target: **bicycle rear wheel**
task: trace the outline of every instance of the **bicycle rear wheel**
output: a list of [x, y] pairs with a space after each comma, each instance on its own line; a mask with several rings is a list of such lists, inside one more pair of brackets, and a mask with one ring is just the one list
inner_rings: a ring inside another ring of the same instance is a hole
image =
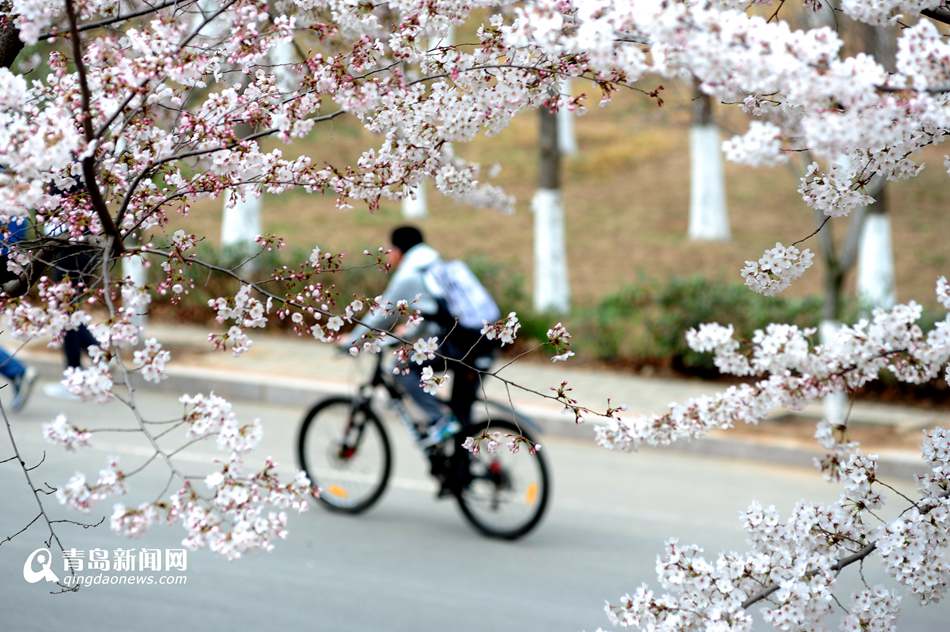
[[298, 437], [298, 462], [320, 491], [319, 500], [327, 509], [354, 514], [365, 511], [379, 500], [387, 487], [391, 468], [391, 449], [387, 435], [379, 419], [369, 406], [357, 404], [351, 397], [335, 397], [319, 401], [305, 416]]
[[[550, 494], [550, 481], [545, 461], [540, 452], [533, 454], [523, 447], [517, 454], [511, 454], [503, 443], [494, 453], [489, 453], [483, 440], [478, 454], [473, 455], [463, 451], [457, 456], [468, 461], [467, 471], [455, 494], [463, 515], [478, 531], [489, 537], [512, 540], [522, 537], [536, 527], [544, 515]], [[456, 444], [456, 450], [462, 450], [461, 443], [468, 437], [478, 437], [485, 432], [498, 433], [504, 438], [508, 435], [523, 435], [533, 446], [533, 440], [515, 424], [506, 420], [493, 420], [474, 424], [464, 429]]]

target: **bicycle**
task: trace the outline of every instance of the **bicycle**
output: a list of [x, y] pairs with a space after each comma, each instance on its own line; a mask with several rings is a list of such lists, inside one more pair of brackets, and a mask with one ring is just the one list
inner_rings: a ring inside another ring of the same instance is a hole
[[[480, 437], [485, 431], [524, 437], [530, 446], [536, 445], [526, 430], [541, 431], [533, 421], [501, 402], [479, 398], [475, 403], [474, 421], [449, 440], [423, 451], [429, 460], [430, 472], [456, 500], [463, 515], [476, 530], [488, 537], [511, 540], [524, 536], [537, 526], [546, 510], [550, 491], [550, 482], [545, 460], [539, 451], [520, 450], [516, 455], [503, 446], [491, 452], [483, 447], [474, 454], [461, 447], [467, 437]], [[392, 450], [386, 429], [373, 407], [373, 396], [380, 388], [404, 425], [418, 442], [425, 434], [425, 425], [413, 419], [405, 403], [405, 396], [389, 373], [383, 369], [383, 356], [381, 352], [377, 357], [372, 375], [368, 381], [360, 385], [355, 396], [336, 396], [319, 400], [305, 415], [297, 438], [298, 462], [319, 490], [318, 501], [329, 510], [350, 514], [360, 514], [378, 502], [387, 488], [392, 470]]]

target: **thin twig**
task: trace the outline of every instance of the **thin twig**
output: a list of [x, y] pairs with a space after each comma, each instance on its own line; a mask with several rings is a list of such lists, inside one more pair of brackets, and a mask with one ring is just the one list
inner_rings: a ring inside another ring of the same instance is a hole
[[832, 216], [826, 216], [817, 228], [817, 229], [805, 237], [796, 241], [791, 244], [792, 246], [796, 246], [802, 242], [806, 241], [820, 232], [830, 220]]

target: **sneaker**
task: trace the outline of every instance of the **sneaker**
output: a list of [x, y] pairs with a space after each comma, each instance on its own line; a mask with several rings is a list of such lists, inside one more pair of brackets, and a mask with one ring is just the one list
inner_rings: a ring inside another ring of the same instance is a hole
[[454, 416], [449, 415], [441, 418], [430, 425], [428, 433], [419, 440], [419, 445], [423, 448], [429, 448], [437, 445], [445, 441], [453, 436], [461, 430], [461, 425]]
[[70, 391], [60, 382], [46, 384], [43, 390], [46, 395], [52, 398], [75, 401], [79, 401], [80, 397], [74, 394]]
[[13, 386], [14, 396], [11, 405], [11, 411], [18, 412], [24, 408], [32, 393], [33, 388], [37, 379], [37, 373], [34, 368], [28, 367], [25, 372], [13, 381]]

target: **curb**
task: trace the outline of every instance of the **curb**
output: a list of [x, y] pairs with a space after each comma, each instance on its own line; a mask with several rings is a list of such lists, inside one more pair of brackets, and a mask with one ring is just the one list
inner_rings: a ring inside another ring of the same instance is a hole
[[[139, 379], [136, 388], [159, 393], [214, 392], [227, 399], [243, 400], [305, 409], [319, 399], [327, 396], [351, 394], [354, 390], [351, 384], [253, 373], [239, 373], [200, 367], [175, 366], [167, 368], [168, 378], [159, 384], [147, 383]], [[688, 442], [680, 442], [667, 447], [643, 447], [645, 451], [673, 451], [701, 456], [811, 469], [813, 460], [823, 453], [789, 440], [752, 440], [737, 438], [706, 437]], [[592, 436], [591, 424], [576, 424], [570, 415], [560, 413], [550, 407], [518, 403], [518, 409], [537, 423], [544, 433], [560, 437], [590, 440]], [[910, 452], [895, 451], [879, 454], [879, 471], [882, 476], [912, 480], [927, 469], [920, 457]], [[36, 369], [41, 378], [56, 381], [62, 377], [62, 363], [59, 355], [22, 351], [20, 357]]]

